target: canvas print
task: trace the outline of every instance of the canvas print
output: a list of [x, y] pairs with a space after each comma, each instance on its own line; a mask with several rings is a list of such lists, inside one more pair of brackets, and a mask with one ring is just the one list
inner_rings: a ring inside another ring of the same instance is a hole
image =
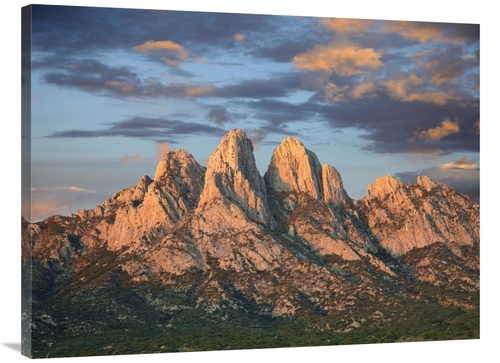
[[22, 276], [22, 351], [27, 357], [40, 358], [451, 340], [479, 339], [479, 133], [479, 24], [464, 24], [157, 10], [35, 5], [22, 8], [23, 155]]

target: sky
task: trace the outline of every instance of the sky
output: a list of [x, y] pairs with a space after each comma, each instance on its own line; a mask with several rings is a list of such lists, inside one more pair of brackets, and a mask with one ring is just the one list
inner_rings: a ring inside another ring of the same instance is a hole
[[332, 165], [340, 172], [348, 195], [356, 200], [365, 197], [367, 186], [381, 176], [390, 174], [406, 183], [414, 183], [417, 175], [424, 174], [436, 181], [449, 184], [479, 203], [480, 135], [479, 92], [479, 25], [472, 23], [445, 23], [347, 18], [160, 10], [51, 6], [35, 5], [32, 12], [31, 135], [32, 159], [32, 215], [27, 220], [40, 221], [51, 215], [75, 213], [80, 208], [92, 209], [122, 189], [136, 184], [144, 174], [153, 176], [159, 159], [168, 150], [186, 149], [203, 166], [224, 134], [235, 128], [242, 128], [252, 140], [258, 169], [264, 175], [273, 151], [286, 136], [296, 137], [324, 163]]

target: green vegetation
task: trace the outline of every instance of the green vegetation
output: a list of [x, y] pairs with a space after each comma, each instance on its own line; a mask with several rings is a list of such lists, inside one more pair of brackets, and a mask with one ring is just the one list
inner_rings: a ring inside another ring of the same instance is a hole
[[[201, 282], [194, 287], [184, 284], [167, 287], [139, 285], [132, 285], [124, 278], [123, 273], [116, 272], [110, 276], [107, 287], [75, 293], [53, 295], [49, 298], [35, 301], [33, 306], [35, 327], [33, 331], [33, 357], [54, 357], [145, 353], [310, 346], [352, 344], [384, 343], [406, 341], [423, 341], [479, 338], [479, 293], [456, 293], [449, 296], [474, 307], [470, 309], [439, 305], [435, 297], [444, 291], [433, 286], [421, 291], [424, 298], [397, 304], [373, 306], [373, 302], [359, 296], [351, 312], [345, 315], [327, 313], [318, 307], [310, 306], [295, 317], [274, 317], [230, 286], [225, 287], [238, 301], [238, 309], [220, 301], [212, 312], [203, 305], [197, 306], [203, 275], [192, 276]], [[357, 321], [366, 320], [357, 327], [341, 324], [341, 320], [348, 319], [349, 314], [355, 314]], [[381, 310], [379, 318], [373, 319], [374, 308]]]
[[228, 323], [217, 324], [206, 322], [202, 324], [190, 323], [179, 323], [174, 326], [167, 324], [152, 325], [146, 324], [133, 324], [127, 327], [117, 324], [109, 324], [108, 328], [97, 332], [93, 331], [75, 336], [61, 335], [49, 346], [34, 338], [34, 357], [47, 357], [145, 353], [191, 351], [268, 348], [310, 346], [352, 344], [385, 343], [404, 341], [444, 340], [457, 339], [479, 339], [479, 318], [477, 310], [466, 311], [442, 308], [432, 306], [422, 311], [416, 311], [401, 320], [380, 326], [356, 329], [342, 333], [330, 331], [309, 331], [306, 326], [292, 319], [281, 318], [275, 319], [269, 318], [256, 324], [246, 326]]

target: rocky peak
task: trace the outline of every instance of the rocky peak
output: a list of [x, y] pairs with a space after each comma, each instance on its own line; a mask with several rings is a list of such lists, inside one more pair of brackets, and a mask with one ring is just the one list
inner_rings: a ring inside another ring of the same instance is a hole
[[275, 224], [267, 203], [267, 195], [264, 181], [257, 169], [253, 152], [253, 144], [244, 131], [235, 128], [225, 135], [216, 149], [209, 158], [203, 191], [199, 205], [206, 204], [216, 200], [223, 200], [239, 207], [251, 220], [270, 225]]
[[267, 171], [264, 177], [271, 189], [280, 192], [296, 191], [301, 192], [305, 192], [318, 200], [323, 200], [322, 179], [322, 167], [316, 155], [312, 152], [306, 149], [300, 141], [292, 137], [287, 137], [278, 147], [274, 152]]
[[[367, 221], [371, 229], [380, 241], [380, 245], [399, 255], [404, 254], [415, 248], [421, 248], [439, 242], [449, 246], [456, 245], [471, 246], [479, 240], [479, 210], [472, 204], [468, 198], [453, 190], [433, 181], [426, 176], [419, 176], [416, 184], [403, 184], [391, 176], [387, 175], [378, 179], [368, 187], [367, 197], [362, 200], [365, 206]], [[440, 193], [424, 193], [438, 188]], [[372, 203], [375, 199], [378, 203]]]
[[342, 179], [339, 172], [331, 165], [325, 164], [322, 168], [322, 183], [324, 198], [325, 202], [334, 206], [338, 206], [342, 202], [346, 202], [349, 198], [346, 191], [344, 189]]
[[186, 176], [190, 176], [194, 173], [197, 174], [204, 173], [205, 168], [197, 163], [193, 156], [184, 150], [177, 150], [175, 151], [171, 151], [164, 154], [157, 167], [154, 178], [155, 182], [160, 183], [165, 182], [172, 178], [182, 178]]
[[374, 198], [383, 199], [387, 194], [391, 194], [399, 188], [404, 185], [399, 181], [390, 175], [386, 175], [376, 179], [374, 183], [369, 184], [367, 191], [367, 198]]
[[433, 188], [437, 186], [437, 184], [428, 177], [424, 175], [421, 175], [417, 177], [417, 185], [418, 185], [427, 191], [429, 191], [433, 189]]
[[135, 188], [132, 198], [134, 200], [143, 200], [148, 188], [152, 181], [150, 177], [146, 175], [141, 178], [139, 182]]

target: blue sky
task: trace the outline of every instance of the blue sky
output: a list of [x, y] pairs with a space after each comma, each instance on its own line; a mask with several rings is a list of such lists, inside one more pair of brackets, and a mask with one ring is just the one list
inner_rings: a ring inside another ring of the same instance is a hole
[[435, 180], [450, 184], [477, 201], [479, 197], [479, 26], [475, 24], [414, 22], [289, 16], [69, 7], [35, 6], [33, 11], [32, 74], [32, 220], [39, 220], [53, 214], [68, 214], [80, 208], [92, 208], [123, 188], [136, 184], [144, 173], [152, 176], [162, 152], [186, 148], [203, 166], [225, 132], [242, 127], [254, 142], [257, 165], [262, 175], [266, 171], [272, 152], [286, 135], [297, 137], [325, 163], [333, 165], [342, 175], [347, 192], [354, 199], [363, 198], [368, 185], [381, 175], [391, 174], [405, 182], [413, 182], [418, 174], [426, 174]]

